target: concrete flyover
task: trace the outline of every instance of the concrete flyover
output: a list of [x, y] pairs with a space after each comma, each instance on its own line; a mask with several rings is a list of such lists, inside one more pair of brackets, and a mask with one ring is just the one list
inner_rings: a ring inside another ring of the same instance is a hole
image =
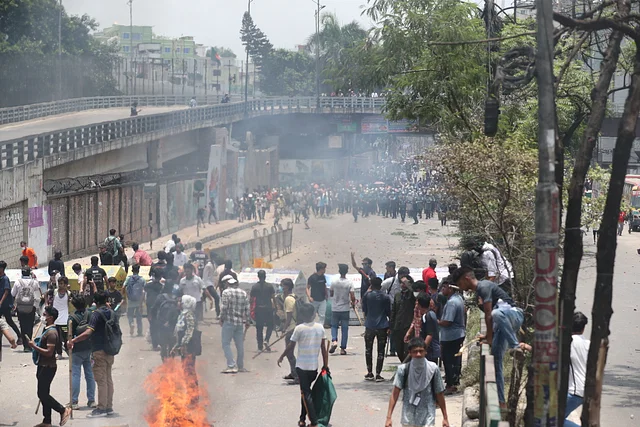
[[[320, 98], [320, 108], [317, 108], [317, 99], [312, 97], [266, 98], [241, 102], [204, 106], [193, 108], [181, 107], [175, 97], [119, 97], [117, 102], [78, 101], [74, 107], [65, 106], [67, 113], [72, 112], [74, 108], [85, 113], [74, 112], [66, 115], [57, 115], [62, 108], [44, 107], [28, 117], [27, 121], [16, 124], [18, 113], [13, 113], [13, 124], [0, 126], [0, 170], [5, 170], [40, 159], [44, 160], [44, 170], [111, 150], [147, 142], [197, 129], [226, 125], [249, 118], [267, 115], [294, 113], [380, 113], [384, 105], [384, 98]], [[141, 108], [146, 104], [154, 108], [136, 117], [123, 118], [123, 106], [139, 99]], [[97, 113], [89, 110], [88, 105], [94, 105], [98, 108], [107, 108], [111, 104], [113, 109]], [[33, 120], [34, 116], [47, 117], [47, 111], [49, 116], [55, 115], [55, 119]], [[174, 111], [156, 110], [159, 108], [171, 109]], [[9, 116], [6, 111], [0, 115]], [[92, 122], [96, 118], [103, 121]], [[168, 105], [160, 106], [163, 102]]]
[[[290, 114], [326, 114], [381, 113], [385, 99], [375, 98], [322, 98], [319, 109], [316, 98], [268, 98], [220, 104], [217, 99], [198, 99], [199, 107], [189, 108], [185, 105], [191, 97], [158, 96], [154, 97], [123, 97], [89, 98], [5, 109], [0, 111], [0, 145], [0, 237], [0, 257], [14, 267], [18, 264], [20, 240], [24, 240], [35, 249], [41, 262], [46, 262], [57, 249], [69, 257], [92, 254], [112, 227], [136, 242], [147, 241], [194, 224], [197, 209], [206, 199], [193, 202], [194, 181], [205, 179], [211, 147], [220, 147], [217, 156], [216, 183], [219, 212], [225, 196], [236, 191], [241, 175], [238, 168], [239, 150], [230, 144], [230, 128], [233, 123], [263, 116]], [[135, 100], [142, 111], [137, 117], [129, 117], [128, 108]], [[257, 154], [253, 150], [244, 155], [248, 165], [256, 165]], [[274, 150], [266, 154], [267, 163], [278, 164]], [[92, 180], [106, 176], [116, 178], [111, 181]], [[80, 186], [65, 187], [68, 182], [78, 182]]]

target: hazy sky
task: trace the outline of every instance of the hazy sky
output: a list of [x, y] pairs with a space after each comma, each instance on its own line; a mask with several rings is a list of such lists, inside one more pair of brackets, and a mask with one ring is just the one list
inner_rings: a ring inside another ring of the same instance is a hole
[[[133, 0], [133, 25], [149, 25], [154, 27], [154, 33], [171, 37], [186, 35], [194, 36], [197, 43], [230, 47], [237, 54], [243, 51], [239, 33], [243, 14], [247, 7], [247, 1], [241, 0]], [[252, 4], [252, 15], [257, 26], [265, 32], [274, 46], [292, 49], [299, 44], [303, 44], [309, 35], [315, 31], [314, 12], [316, 7], [313, 0], [254, 0]], [[102, 29], [116, 23], [129, 25], [129, 7], [126, 0], [61, 0], [69, 14], [80, 14], [87, 13], [99, 22]], [[369, 28], [371, 22], [361, 15], [361, 6], [366, 4], [367, 0], [321, 0], [321, 4], [327, 7], [323, 10], [335, 13], [343, 24], [356, 19]]]

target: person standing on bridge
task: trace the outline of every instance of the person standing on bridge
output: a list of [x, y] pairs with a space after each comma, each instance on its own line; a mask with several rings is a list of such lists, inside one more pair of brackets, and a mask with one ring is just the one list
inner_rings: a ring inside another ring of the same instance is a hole
[[138, 115], [142, 110], [137, 109], [138, 105], [137, 101], [134, 101], [132, 104], [130, 112], [130, 116], [133, 117]]

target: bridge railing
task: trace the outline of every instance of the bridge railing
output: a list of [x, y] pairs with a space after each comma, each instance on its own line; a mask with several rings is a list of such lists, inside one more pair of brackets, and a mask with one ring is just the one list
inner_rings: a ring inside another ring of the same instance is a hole
[[[65, 114], [95, 109], [118, 108], [128, 108], [136, 101], [139, 107], [150, 106], [156, 107], [179, 106], [187, 106], [193, 96], [187, 95], [144, 95], [140, 96], [114, 96], [81, 98], [4, 108], [0, 108], [0, 125], [24, 121], [61, 114]], [[349, 108], [360, 109], [381, 109], [384, 104], [384, 98], [373, 98], [351, 97], [342, 98], [332, 97], [321, 97], [320, 101], [322, 109], [345, 109]], [[298, 106], [302, 108], [317, 108], [317, 97], [293, 97], [289, 98], [271, 97], [250, 100], [249, 102], [263, 101], [266, 105]], [[220, 104], [223, 96], [213, 95], [195, 97], [199, 106]], [[240, 101], [240, 97], [235, 97], [231, 100]]]

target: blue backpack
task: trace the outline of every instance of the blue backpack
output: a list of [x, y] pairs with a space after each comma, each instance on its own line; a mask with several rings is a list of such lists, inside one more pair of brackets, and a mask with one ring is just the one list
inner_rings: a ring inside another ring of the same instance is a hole
[[131, 276], [127, 283], [126, 290], [128, 298], [132, 301], [137, 302], [141, 301], [143, 298], [144, 287], [147, 282], [140, 276]]
[[[35, 346], [39, 348], [42, 340], [42, 338], [51, 328], [55, 329], [55, 325], [51, 325], [51, 326], [45, 328], [38, 338], [37, 336], [34, 340]], [[35, 365], [38, 365], [40, 357], [41, 354], [36, 350], [32, 348], [32, 359]]]

